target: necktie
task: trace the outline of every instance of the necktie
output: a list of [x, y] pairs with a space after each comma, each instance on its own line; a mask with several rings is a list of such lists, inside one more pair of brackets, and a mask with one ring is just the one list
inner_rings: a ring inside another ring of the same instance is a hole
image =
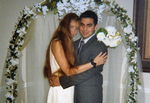
[[80, 44], [78, 51], [78, 54], [80, 54], [82, 47], [85, 43], [83, 42], [85, 41], [81, 41]]

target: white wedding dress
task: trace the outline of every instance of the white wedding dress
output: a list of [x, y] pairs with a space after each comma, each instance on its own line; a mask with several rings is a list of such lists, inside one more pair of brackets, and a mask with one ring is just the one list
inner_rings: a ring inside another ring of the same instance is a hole
[[[58, 87], [50, 87], [47, 99], [47, 103], [73, 103], [74, 99], [74, 86], [70, 87], [66, 89], [64, 89], [60, 86], [56, 86]], [[59, 66], [57, 63], [57, 61], [56, 61], [54, 56], [50, 48], [50, 62], [52, 73], [56, 72], [60, 67]]]

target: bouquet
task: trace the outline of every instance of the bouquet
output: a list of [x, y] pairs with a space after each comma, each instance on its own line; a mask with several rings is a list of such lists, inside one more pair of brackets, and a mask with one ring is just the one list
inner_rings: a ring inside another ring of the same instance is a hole
[[108, 26], [104, 28], [100, 28], [97, 32], [96, 34], [98, 41], [102, 41], [107, 47], [111, 47], [114, 48], [118, 46], [122, 41], [122, 38], [120, 32], [116, 30], [116, 28], [112, 26]]

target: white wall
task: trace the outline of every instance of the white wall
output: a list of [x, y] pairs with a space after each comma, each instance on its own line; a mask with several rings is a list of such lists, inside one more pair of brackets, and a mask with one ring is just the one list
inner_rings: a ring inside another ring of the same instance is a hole
[[[14, 29], [14, 26], [17, 21], [17, 19], [19, 15], [21, 10], [26, 6], [32, 6], [34, 2], [35, 3], [41, 2], [43, 0], [0, 0], [0, 80], [1, 80], [4, 63], [6, 56], [7, 49], [9, 44], [9, 41], [12, 35], [11, 33]], [[125, 8], [128, 12], [127, 12], [130, 18], [132, 18], [133, 12], [133, 0], [116, 0], [117, 3], [121, 6]], [[146, 99], [145, 103], [149, 103], [150, 101], [150, 82], [148, 82], [150, 77], [150, 73], [143, 73], [144, 80], [145, 92], [145, 99]]]

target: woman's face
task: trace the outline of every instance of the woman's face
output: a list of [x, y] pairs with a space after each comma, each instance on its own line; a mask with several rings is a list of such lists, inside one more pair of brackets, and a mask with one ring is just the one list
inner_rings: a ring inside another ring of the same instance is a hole
[[70, 24], [70, 32], [72, 37], [73, 37], [77, 34], [79, 27], [79, 22], [78, 21], [72, 20]]

